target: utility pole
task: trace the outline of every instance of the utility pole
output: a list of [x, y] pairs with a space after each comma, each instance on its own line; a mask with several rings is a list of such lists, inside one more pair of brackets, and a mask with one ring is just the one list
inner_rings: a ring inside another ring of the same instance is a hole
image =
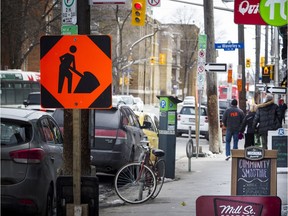
[[[240, 92], [239, 90], [239, 108], [243, 110], [243, 112], [246, 112], [246, 83], [245, 64], [245, 49], [238, 49], [238, 65], [239, 65], [238, 69], [238, 73], [241, 74], [242, 78], [241, 77], [242, 84], [242, 88]], [[241, 43], [245, 44], [244, 41], [244, 25], [239, 24], [238, 27], [238, 42]]]
[[[71, 139], [73, 136], [73, 130], [81, 130], [80, 137], [79, 141], [81, 146], [81, 175], [90, 175], [90, 152], [88, 128], [89, 126], [88, 122], [89, 122], [89, 109], [83, 109], [79, 110], [75, 109], [74, 110], [70, 109], [64, 109], [64, 140], [63, 151], [64, 163], [63, 174], [68, 175], [73, 175], [73, 139]], [[77, 3], [77, 16], [78, 34], [90, 34], [90, 6], [88, 5], [88, 1], [84, 1], [78, 0]], [[80, 122], [73, 125], [73, 120], [77, 116]], [[91, 109], [91, 114], [93, 111]]]
[[[88, 135], [89, 127], [89, 109], [82, 109], [81, 112], [81, 165], [81, 169], [82, 175], [90, 175], [90, 156], [89, 133]], [[78, 34], [81, 35], [89, 35], [90, 33], [90, 5], [89, 7], [88, 1], [84, 1], [78, 0], [77, 3], [77, 8], [78, 30]], [[94, 119], [94, 110], [91, 110], [90, 114], [93, 115], [90, 117]]]
[[[209, 150], [214, 153], [220, 153], [220, 138], [222, 142], [222, 140], [219, 135], [220, 135], [220, 125], [218, 115], [219, 117], [218, 106], [217, 81], [217, 74], [212, 72], [207, 72], [206, 76], [207, 94], [208, 117], [209, 125]], [[209, 0], [203, 0], [204, 16], [204, 23], [205, 33], [207, 36], [206, 62], [216, 62], [216, 53], [214, 47], [215, 42], [214, 27], [214, 20], [213, 1]]]
[[[256, 48], [255, 53], [255, 81], [254, 86], [255, 84], [254, 100], [257, 104], [259, 103], [261, 94], [259, 90], [257, 92], [256, 89], [256, 84], [259, 83], [260, 65], [260, 60], [259, 62], [260, 57], [261, 39], [261, 26], [259, 25], [255, 25], [255, 38], [256, 36], [255, 45]], [[265, 39], [265, 61], [267, 61], [266, 50], [266, 42], [268, 42], [268, 37], [266, 34]], [[265, 64], [266, 66], [266, 63]]]

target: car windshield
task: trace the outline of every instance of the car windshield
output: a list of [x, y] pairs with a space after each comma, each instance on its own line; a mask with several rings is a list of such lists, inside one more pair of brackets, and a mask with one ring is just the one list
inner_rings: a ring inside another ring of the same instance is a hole
[[[120, 118], [118, 114], [117, 109], [113, 109], [113, 108], [109, 110], [95, 110], [95, 127], [102, 128], [118, 128], [120, 120], [118, 119]], [[60, 127], [63, 127], [64, 125], [64, 113], [62, 109], [57, 109], [53, 114], [52, 116], [54, 117]], [[109, 122], [108, 120], [109, 118]]]
[[[195, 115], [195, 107], [183, 107], [180, 113], [180, 114], [187, 115]], [[201, 108], [201, 116], [207, 116], [206, 109], [202, 107]]]
[[122, 100], [126, 103], [124, 104], [133, 104], [133, 98], [131, 97], [126, 97], [122, 96]]
[[142, 102], [143, 101], [139, 98], [134, 98], [135, 102], [140, 103], [138, 102]]
[[15, 121], [7, 119], [1, 119], [1, 145], [15, 145], [24, 143], [30, 141], [32, 136], [32, 127], [29, 123], [20, 121]]
[[219, 101], [219, 107], [222, 109], [226, 109], [228, 106], [228, 102], [226, 101]]
[[180, 113], [186, 115], [195, 115], [195, 107], [183, 107]]
[[116, 109], [112, 109], [108, 110], [96, 110], [95, 115], [95, 127], [98, 128], [115, 128], [115, 129], [119, 127], [119, 122], [120, 122], [118, 113]]

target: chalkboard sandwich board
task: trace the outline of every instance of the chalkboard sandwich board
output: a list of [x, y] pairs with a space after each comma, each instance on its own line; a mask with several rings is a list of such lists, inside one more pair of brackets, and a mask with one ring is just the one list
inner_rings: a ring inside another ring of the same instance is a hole
[[237, 150], [235, 149], [231, 150], [232, 154], [232, 164], [231, 195], [253, 196], [276, 195], [277, 193], [277, 177], [276, 166], [277, 150], [264, 150], [258, 147], [251, 147], [244, 150]]
[[288, 172], [288, 156], [287, 152], [288, 146], [287, 147], [288, 139], [288, 129], [284, 128], [279, 128], [278, 130], [274, 131], [268, 131], [268, 149], [276, 150], [278, 151], [277, 158], [277, 172]]

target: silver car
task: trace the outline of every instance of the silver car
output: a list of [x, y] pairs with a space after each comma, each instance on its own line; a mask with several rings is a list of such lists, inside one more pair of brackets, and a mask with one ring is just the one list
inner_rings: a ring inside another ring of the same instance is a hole
[[56, 189], [55, 185], [57, 176], [57, 170], [61, 167], [63, 162], [62, 157], [62, 149], [63, 139], [59, 128], [53, 117], [45, 112], [24, 109], [8, 108], [0, 108], [1, 126], [1, 208], [3, 215], [20, 215], [29, 214], [45, 216], [53, 214], [54, 201], [56, 197]]

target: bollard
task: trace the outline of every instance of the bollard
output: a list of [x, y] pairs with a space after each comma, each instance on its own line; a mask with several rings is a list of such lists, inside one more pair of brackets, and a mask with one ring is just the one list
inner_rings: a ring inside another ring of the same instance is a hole
[[186, 145], [186, 154], [188, 158], [188, 171], [191, 172], [191, 159], [193, 156], [193, 141], [191, 137], [191, 126], [189, 126], [189, 139]]

